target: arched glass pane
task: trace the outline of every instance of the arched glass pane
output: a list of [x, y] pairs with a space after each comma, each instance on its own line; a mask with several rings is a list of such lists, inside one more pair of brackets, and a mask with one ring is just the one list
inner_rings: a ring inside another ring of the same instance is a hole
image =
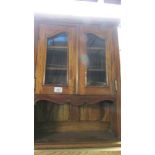
[[47, 38], [47, 48], [46, 65], [45, 83], [46, 84], [50, 84], [65, 85], [67, 84], [67, 80], [68, 66], [68, 37], [66, 33], [62, 33], [64, 34], [59, 34], [53, 37]]
[[67, 34], [63, 33], [64, 34], [60, 34], [53, 37], [48, 38], [48, 46], [67, 46], [68, 39]]
[[87, 55], [88, 59], [87, 74], [87, 85], [90, 86], [105, 86], [106, 84], [106, 69], [105, 46], [105, 39], [103, 39], [91, 33], [89, 33], [85, 36], [87, 37]]
[[88, 33], [87, 36], [87, 47], [99, 47], [97, 48], [101, 47], [99, 48], [104, 48], [105, 44], [105, 40], [100, 38], [97, 36], [91, 33]]

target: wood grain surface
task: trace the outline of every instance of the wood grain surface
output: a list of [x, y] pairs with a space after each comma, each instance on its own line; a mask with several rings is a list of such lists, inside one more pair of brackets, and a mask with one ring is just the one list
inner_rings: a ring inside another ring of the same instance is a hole
[[112, 148], [108, 149], [104, 148], [105, 149], [69, 149], [65, 150], [67, 149], [53, 150], [35, 150], [34, 155], [121, 155], [121, 153], [120, 148]]

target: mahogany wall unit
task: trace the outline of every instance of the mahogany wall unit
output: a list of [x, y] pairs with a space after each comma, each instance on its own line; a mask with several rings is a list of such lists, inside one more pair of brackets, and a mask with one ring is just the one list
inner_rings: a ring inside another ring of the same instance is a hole
[[117, 145], [120, 140], [120, 73], [119, 54], [117, 36], [117, 29], [118, 21], [113, 21], [94, 19], [80, 19], [46, 17], [40, 16], [35, 16], [34, 44], [35, 58], [35, 117], [35, 149], [52, 148], [64, 148], [87, 147], [119, 146]]

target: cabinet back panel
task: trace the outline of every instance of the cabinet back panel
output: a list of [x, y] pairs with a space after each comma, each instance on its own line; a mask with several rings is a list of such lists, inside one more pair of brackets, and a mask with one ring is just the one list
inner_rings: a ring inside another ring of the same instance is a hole
[[78, 106], [72, 105], [67, 103], [63, 104], [55, 104], [50, 102], [44, 101], [38, 101], [40, 102], [36, 104], [35, 109], [35, 122], [54, 122], [73, 121], [108, 121], [110, 122], [112, 120], [113, 110], [112, 104], [106, 103], [98, 104], [100, 103], [96, 104], [88, 105], [90, 104], [85, 104]]
[[73, 121], [75, 122], [71, 121], [65, 121], [67, 122], [63, 121], [65, 122], [55, 122], [41, 123], [37, 125], [37, 129], [36, 131], [43, 133], [47, 133], [64, 132], [77, 132], [94, 131], [100, 131], [104, 132], [105, 131], [109, 128], [110, 124], [109, 122], [95, 121]]
[[69, 104], [61, 104], [63, 105], [53, 104], [52, 103], [45, 101], [40, 101], [35, 107], [35, 121], [38, 122], [42, 122], [57, 121], [68, 121], [69, 119]]

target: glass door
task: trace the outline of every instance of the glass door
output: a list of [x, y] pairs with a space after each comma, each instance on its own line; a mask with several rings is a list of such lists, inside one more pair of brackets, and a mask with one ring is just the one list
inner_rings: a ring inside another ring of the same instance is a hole
[[50, 84], [60, 86], [67, 86], [68, 84], [68, 36], [66, 33], [62, 33], [51, 37], [47, 38], [47, 43], [46, 60], [46, 68], [45, 79], [44, 84]]
[[110, 54], [112, 49], [111, 46], [111, 30], [107, 28], [103, 28], [98, 26], [81, 26], [80, 29], [80, 49], [79, 53], [80, 69], [79, 77], [80, 81], [79, 86], [79, 90], [80, 94], [106, 94], [104, 95], [112, 94], [112, 81], [111, 54]]
[[36, 77], [42, 77], [39, 82], [41, 86], [38, 86], [38, 92], [42, 93], [51, 94], [72, 94], [75, 89], [74, 81], [75, 77], [75, 69], [73, 61], [75, 60], [75, 56], [74, 52], [76, 51], [75, 48], [75, 28], [73, 27], [68, 26], [52, 25], [41, 25], [40, 28], [40, 44], [38, 56], [38, 62], [41, 63], [37, 65], [38, 67], [38, 73], [41, 75]]
[[105, 39], [103, 39], [97, 36], [92, 33], [87, 33], [86, 36], [86, 49], [88, 61], [87, 63], [88, 63], [86, 67], [87, 68], [86, 75], [87, 73], [86, 82], [86, 86], [106, 86], [107, 84], [106, 66], [106, 62], [105, 43]]

